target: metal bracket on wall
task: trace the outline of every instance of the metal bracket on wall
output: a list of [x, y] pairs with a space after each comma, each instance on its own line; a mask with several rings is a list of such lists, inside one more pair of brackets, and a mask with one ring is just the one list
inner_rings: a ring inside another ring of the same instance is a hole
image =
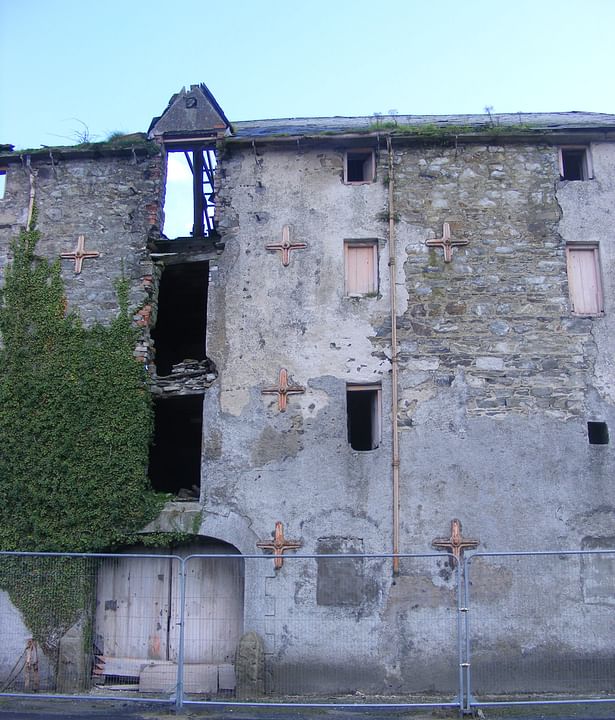
[[454, 564], [459, 562], [465, 549], [474, 549], [479, 545], [480, 541], [475, 539], [467, 539], [462, 537], [462, 525], [459, 519], [453, 519], [451, 522], [451, 534], [450, 538], [437, 538], [432, 541], [432, 546], [439, 550], [445, 550], [454, 556]]
[[443, 225], [443, 238], [428, 239], [425, 243], [428, 247], [442, 247], [444, 252], [444, 262], [448, 263], [452, 261], [452, 253], [453, 247], [462, 246], [469, 244], [469, 240], [456, 240], [452, 239], [450, 231], [450, 224], [446, 221]]
[[79, 234], [76, 249], [71, 252], [61, 253], [61, 258], [66, 259], [74, 260], [75, 265], [74, 270], [75, 274], [80, 274], [82, 270], [82, 265], [84, 260], [98, 258], [101, 254], [97, 251], [93, 251], [85, 252], [85, 236]]
[[285, 412], [287, 405], [287, 396], [293, 394], [301, 394], [305, 393], [305, 388], [302, 386], [288, 384], [288, 371], [283, 367], [279, 372], [279, 379], [277, 387], [264, 388], [261, 392], [262, 395], [271, 394], [278, 395], [278, 408], [280, 412]]
[[278, 521], [275, 524], [274, 538], [273, 541], [256, 542], [256, 546], [261, 549], [272, 551], [274, 556], [274, 567], [276, 570], [282, 567], [284, 558], [283, 554], [285, 550], [301, 548], [302, 544], [300, 541], [287, 540], [284, 535], [282, 522]]
[[284, 225], [282, 235], [282, 243], [269, 244], [264, 247], [268, 250], [281, 251], [282, 255], [282, 265], [286, 267], [290, 264], [290, 251], [298, 249], [305, 249], [308, 245], [305, 243], [294, 243], [290, 241], [290, 225]]

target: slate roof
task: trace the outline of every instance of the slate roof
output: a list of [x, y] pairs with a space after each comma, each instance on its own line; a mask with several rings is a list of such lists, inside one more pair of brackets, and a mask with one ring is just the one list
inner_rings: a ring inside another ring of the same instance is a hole
[[494, 127], [505, 134], [504, 128], [509, 125], [512, 131], [522, 128], [528, 132], [591, 130], [615, 130], [615, 115], [577, 111], [552, 113], [528, 113], [464, 115], [397, 115], [357, 117], [342, 117], [296, 118], [256, 120], [233, 122], [234, 137], [239, 139], [260, 138], [266, 137], [327, 135], [378, 132], [378, 126], [382, 127], [382, 132], [395, 132], [390, 123], [396, 123], [400, 128], [400, 132], [404, 131], [404, 127], [436, 126], [441, 129], [467, 127], [470, 134], [474, 128], [478, 132], [485, 132]]

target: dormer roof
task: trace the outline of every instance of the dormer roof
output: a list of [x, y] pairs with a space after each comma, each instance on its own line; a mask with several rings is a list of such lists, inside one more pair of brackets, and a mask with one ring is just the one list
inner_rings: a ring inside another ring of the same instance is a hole
[[167, 107], [162, 115], [153, 119], [148, 130], [148, 138], [162, 140], [183, 139], [187, 140], [213, 136], [219, 137], [232, 133], [232, 127], [220, 106], [205, 84], [191, 85], [188, 91], [184, 88], [172, 96]]

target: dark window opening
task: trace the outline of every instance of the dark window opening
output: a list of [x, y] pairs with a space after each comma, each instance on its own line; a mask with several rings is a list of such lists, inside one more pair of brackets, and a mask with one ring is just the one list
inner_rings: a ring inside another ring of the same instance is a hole
[[609, 443], [609, 436], [607, 422], [590, 422], [587, 423], [588, 431], [588, 439], [590, 444], [605, 445]]
[[199, 262], [164, 266], [159, 286], [157, 316], [156, 324], [152, 331], [152, 337], [154, 341], [157, 374], [161, 376], [170, 375], [173, 365], [188, 359], [200, 361], [205, 359], [206, 345], [207, 297], [209, 273], [209, 262]]
[[155, 422], [153, 443], [150, 449], [149, 466], [149, 475], [152, 487], [157, 491], [173, 493], [183, 499], [199, 499], [200, 485], [203, 395], [192, 395], [154, 400], [154, 414]]
[[209, 236], [215, 229], [215, 192], [214, 177], [216, 165], [215, 148], [210, 145], [195, 144], [180, 147], [181, 149], [169, 151], [167, 155], [167, 173], [165, 191], [163, 232], [166, 238], [201, 238]]
[[587, 180], [589, 176], [587, 158], [587, 152], [585, 148], [561, 148], [561, 163], [560, 172], [562, 180], [569, 180], [574, 181], [583, 180]]
[[374, 155], [372, 150], [363, 151], [349, 151], [346, 153], [345, 180], [347, 183], [358, 182], [372, 182], [374, 178]]
[[380, 387], [352, 386], [348, 385], [347, 390], [347, 418], [348, 440], [353, 450], [366, 451], [376, 449], [380, 442]]

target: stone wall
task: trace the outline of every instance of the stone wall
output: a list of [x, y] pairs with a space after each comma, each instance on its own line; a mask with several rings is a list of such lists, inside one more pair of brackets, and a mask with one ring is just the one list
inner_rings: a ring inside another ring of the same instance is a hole
[[59, 258], [61, 253], [74, 251], [79, 235], [85, 235], [85, 250], [100, 252], [99, 258], [84, 260], [82, 272], [76, 275], [74, 261], [62, 260], [61, 265], [70, 309], [78, 311], [86, 324], [96, 321], [107, 322], [118, 309], [114, 283], [123, 274], [131, 280], [131, 305], [149, 315], [146, 306], [152, 287], [152, 265], [146, 245], [148, 229], [158, 223], [161, 174], [161, 157], [153, 144], [141, 144], [134, 148], [121, 151], [60, 150], [23, 156], [21, 161], [8, 164], [5, 198], [0, 201], [0, 269], [9, 257], [10, 240], [26, 225], [30, 193], [30, 175], [34, 180], [34, 198], [38, 212], [38, 228], [42, 234], [36, 253], [51, 260]]
[[[525, 415], [540, 408], [561, 419], [584, 412], [584, 392], [593, 362], [592, 320], [574, 318], [569, 313], [564, 245], [556, 229], [561, 213], [555, 194], [557, 158], [555, 149], [542, 146], [472, 146], [453, 148], [434, 147], [403, 149], [397, 155], [395, 175], [399, 238], [406, 248], [405, 273], [409, 298], [408, 307], [400, 321], [400, 329], [403, 382], [402, 421], [410, 422], [418, 402], [457, 382], [465, 385], [465, 412], [470, 416], [518, 413]], [[442, 250], [425, 246], [426, 239], [442, 236], [442, 222], [449, 222], [453, 239], [469, 242], [453, 250], [453, 262], [443, 263]]]

